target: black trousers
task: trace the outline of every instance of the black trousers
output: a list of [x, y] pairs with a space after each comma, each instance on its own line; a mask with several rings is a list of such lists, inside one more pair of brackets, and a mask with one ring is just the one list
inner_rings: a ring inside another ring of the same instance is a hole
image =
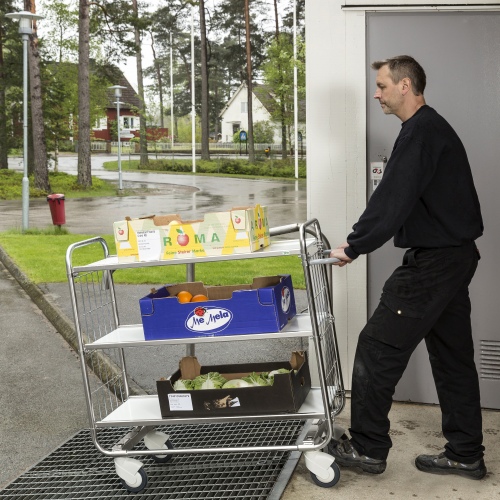
[[442, 431], [446, 440], [445, 453], [448, 458], [464, 463], [472, 463], [483, 457], [482, 434], [482, 422], [478, 376], [474, 360], [474, 350], [470, 318], [471, 308], [468, 287], [477, 267], [479, 255], [474, 242], [460, 247], [436, 249], [410, 249], [405, 254], [402, 266], [398, 267], [385, 284], [380, 303], [360, 335], [354, 362], [351, 398], [351, 435], [353, 444], [357, 451], [372, 458], [385, 459], [392, 444], [389, 434], [390, 423], [388, 417], [395, 388], [405, 369], [412, 353], [420, 342], [425, 339], [442, 413]]

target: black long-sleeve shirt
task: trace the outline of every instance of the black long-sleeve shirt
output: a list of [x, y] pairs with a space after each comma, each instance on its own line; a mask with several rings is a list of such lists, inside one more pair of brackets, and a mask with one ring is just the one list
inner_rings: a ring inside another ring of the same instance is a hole
[[349, 246], [345, 250], [346, 255], [353, 259], [376, 250], [392, 237], [396, 247], [407, 248], [419, 247], [436, 248], [458, 246], [476, 239], [483, 234], [483, 225], [479, 202], [466, 152], [460, 139], [449, 123], [431, 107], [423, 105], [413, 116], [403, 123], [381, 181], [371, 197], [365, 210], [347, 238]]

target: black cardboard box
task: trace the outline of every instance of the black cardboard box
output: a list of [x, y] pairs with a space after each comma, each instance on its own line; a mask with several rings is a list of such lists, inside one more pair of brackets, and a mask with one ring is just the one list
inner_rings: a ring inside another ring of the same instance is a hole
[[[292, 353], [290, 361], [226, 365], [201, 366], [196, 357], [183, 357], [179, 364], [181, 368], [167, 379], [157, 381], [157, 389], [162, 417], [197, 417], [247, 415], [257, 415], [277, 413], [296, 413], [304, 401], [311, 387], [311, 381], [309, 367], [306, 352], [296, 351]], [[192, 380], [198, 375], [213, 372], [218, 372], [225, 378], [229, 380], [242, 378], [252, 373], [269, 372], [281, 368], [286, 368], [293, 371], [289, 373], [275, 375], [273, 386], [265, 386], [224, 389], [191, 390], [175, 391], [173, 385], [179, 378]]]

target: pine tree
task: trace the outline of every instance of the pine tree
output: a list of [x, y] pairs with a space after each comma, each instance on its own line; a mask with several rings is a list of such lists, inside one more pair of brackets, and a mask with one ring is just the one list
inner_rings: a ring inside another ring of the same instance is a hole
[[137, 76], [139, 103], [140, 135], [140, 160], [139, 167], [143, 168], [147, 167], [149, 163], [148, 159], [148, 155], [146, 131], [146, 113], [144, 89], [142, 63], [141, 32], [142, 23], [140, 21], [137, 0], [132, 0], [133, 15], [134, 33]]
[[[42, 93], [42, 82], [41, 78], [39, 45], [36, 27], [36, 21], [33, 21], [33, 33], [30, 37], [30, 41], [28, 53], [29, 69], [29, 82], [31, 102], [31, 117], [33, 146], [34, 174], [34, 184], [36, 188], [46, 192], [50, 192], [50, 187], [48, 173], [48, 160], [45, 136]], [[36, 5], [35, 0], [25, 0], [24, 5], [26, 11], [36, 13]]]
[[[9, 89], [11, 94], [19, 94], [20, 100], [22, 100], [22, 50], [21, 38], [18, 33], [18, 23], [4, 18], [5, 14], [14, 12], [13, 2], [10, 0], [4, 0], [0, 5], [0, 169], [8, 169], [8, 153], [10, 148], [14, 145], [10, 137], [15, 137], [13, 131], [16, 114], [18, 107], [14, 98], [7, 106], [7, 99], [6, 94]], [[19, 88], [19, 92], [14, 91]]]
[[92, 185], [91, 167], [90, 120], [90, 15], [90, 7], [89, 0], [79, 0], [79, 31], [78, 84], [79, 94], [78, 117], [78, 168], [77, 183], [82, 187], [87, 188]]
[[207, 44], [207, 38], [205, 14], [205, 4], [204, 0], [199, 0], [200, 24], [201, 66], [201, 130], [202, 144], [201, 159], [206, 160], [210, 160], [209, 141], [210, 128], [209, 121], [209, 74], [208, 67]]

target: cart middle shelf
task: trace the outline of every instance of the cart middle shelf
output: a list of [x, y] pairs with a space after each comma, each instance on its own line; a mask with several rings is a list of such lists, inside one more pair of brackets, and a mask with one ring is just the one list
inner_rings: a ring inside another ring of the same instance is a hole
[[85, 348], [89, 350], [111, 348], [138, 347], [165, 344], [191, 344], [219, 342], [273, 339], [300, 337], [308, 337], [313, 335], [310, 314], [298, 314], [288, 322], [288, 324], [279, 332], [253, 334], [244, 334], [221, 336], [211, 336], [187, 338], [171, 339], [145, 340], [143, 328], [142, 324], [132, 325], [123, 325], [98, 339], [92, 342], [85, 343]]

